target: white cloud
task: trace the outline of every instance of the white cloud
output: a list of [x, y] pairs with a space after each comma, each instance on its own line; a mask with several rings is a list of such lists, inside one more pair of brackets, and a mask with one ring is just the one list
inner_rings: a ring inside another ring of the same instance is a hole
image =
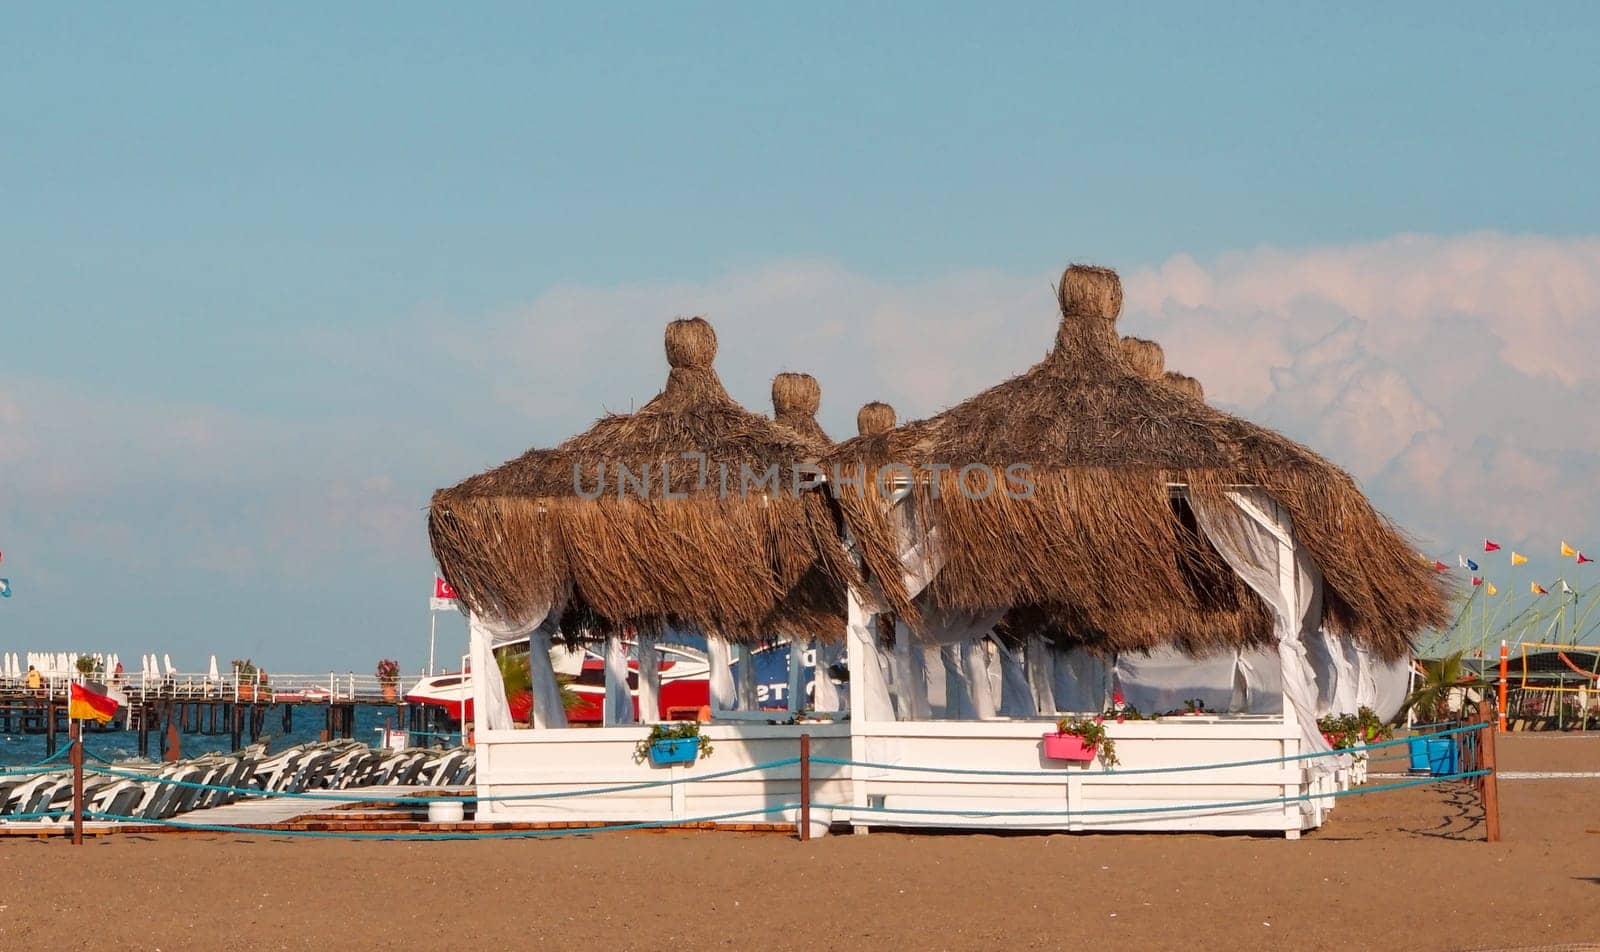
[[[521, 308], [486, 315], [419, 315], [372, 333], [321, 333], [296, 375], [327, 405], [314, 419], [100, 392], [72, 381], [0, 378], [0, 520], [8, 569], [20, 591], [7, 610], [52, 644], [109, 617], [120, 627], [208, 639], [215, 616], [172, 619], [172, 603], [139, 598], [142, 591], [176, 591], [185, 610], [213, 595], [217, 608], [270, 615], [247, 623], [301, 632], [298, 651], [315, 656], [338, 617], [365, 650], [378, 650], [414, 620], [413, 590], [428, 569], [423, 513], [429, 489], [586, 427], [603, 409], [629, 410], [655, 394], [665, 378], [661, 328], [675, 315], [706, 314], [720, 333], [718, 367], [735, 398], [766, 411], [769, 378], [781, 369], [812, 372], [823, 384], [823, 422], [836, 437], [853, 433], [855, 409], [866, 400], [889, 399], [903, 419], [930, 414], [1032, 364], [1054, 341], [1053, 274], [958, 273], [919, 281], [882, 282], [827, 261], [777, 261], [700, 283], [549, 290]], [[1565, 538], [1600, 549], [1600, 428], [1590, 424], [1600, 387], [1600, 241], [1478, 234], [1456, 237], [1402, 236], [1369, 244], [1298, 251], [1259, 249], [1202, 261], [1186, 256], [1125, 272], [1127, 305], [1120, 330], [1161, 341], [1170, 367], [1199, 376], [1213, 402], [1300, 438], [1356, 474], [1383, 507], [1442, 553], [1488, 534], [1511, 545]], [[28, 607], [41, 590], [58, 605]]]

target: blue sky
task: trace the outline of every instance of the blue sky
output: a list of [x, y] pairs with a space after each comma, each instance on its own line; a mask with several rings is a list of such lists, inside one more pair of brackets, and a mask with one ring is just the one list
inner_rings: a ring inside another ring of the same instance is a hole
[[1124, 330], [1161, 338], [1172, 366], [1200, 375], [1216, 402], [1289, 431], [1348, 466], [1424, 546], [1445, 553], [1493, 532], [1549, 550], [1560, 535], [1600, 537], [1592, 484], [1600, 449], [1587, 420], [1599, 390], [1600, 260], [1593, 223], [1600, 220], [1600, 74], [1591, 65], [1600, 19], [1588, 6], [1407, 5], [1182, 7], [874, 5], [477, 6], [464, 14], [425, 4], [224, 8], [176, 5], [6, 8], [0, 15], [0, 547], [17, 596], [0, 606], [0, 649], [170, 650], [181, 667], [248, 653], [274, 668], [368, 668], [383, 654], [412, 665], [426, 648], [420, 598], [430, 571], [421, 513], [430, 489], [649, 398], [661, 381], [660, 325], [681, 313], [707, 313], [724, 337], [720, 366], [736, 396], [760, 409], [773, 371], [811, 369], [824, 381], [824, 422], [843, 434], [861, 401], [882, 396], [921, 416], [1025, 366], [1050, 342], [1049, 280], [1070, 259], [1114, 264], [1131, 284]]

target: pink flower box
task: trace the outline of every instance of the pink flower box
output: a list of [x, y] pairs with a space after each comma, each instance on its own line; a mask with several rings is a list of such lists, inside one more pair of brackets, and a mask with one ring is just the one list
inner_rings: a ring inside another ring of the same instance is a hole
[[1087, 745], [1079, 734], [1047, 733], [1042, 736], [1045, 757], [1052, 759], [1083, 762], [1091, 761], [1096, 757], [1097, 745]]

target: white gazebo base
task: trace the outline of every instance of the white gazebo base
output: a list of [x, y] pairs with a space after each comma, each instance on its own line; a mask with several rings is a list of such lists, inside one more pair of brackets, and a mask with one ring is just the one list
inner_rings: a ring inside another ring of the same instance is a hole
[[1197, 831], [1279, 833], [1292, 837], [1319, 825], [1334, 801], [1328, 795], [1349, 785], [1349, 771], [1319, 771], [1300, 754], [1299, 731], [1279, 715], [1214, 715], [1107, 724], [1121, 765], [1113, 768], [1045, 759], [1040, 738], [1055, 727], [1047, 720], [949, 721], [781, 725], [711, 724], [702, 728], [715, 750], [690, 766], [657, 767], [635, 761], [634, 748], [649, 730], [646, 726], [552, 730], [485, 731], [478, 735], [478, 771], [480, 819], [526, 822], [676, 822], [775, 823], [795, 821], [800, 800], [799, 737], [811, 735], [811, 801], [816, 809], [857, 828], [882, 827], [1071, 831]]

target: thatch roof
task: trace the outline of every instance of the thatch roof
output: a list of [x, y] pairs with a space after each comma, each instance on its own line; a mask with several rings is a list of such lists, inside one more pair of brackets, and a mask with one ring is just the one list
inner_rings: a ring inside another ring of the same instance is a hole
[[[967, 611], [1011, 609], [1010, 626], [1122, 651], [1175, 643], [1192, 652], [1266, 642], [1271, 632], [1270, 615], [1198, 531], [1189, 508], [1169, 487], [1183, 483], [1191, 494], [1214, 498], [1236, 484], [1259, 485], [1289, 510], [1301, 540], [1325, 575], [1325, 623], [1390, 659], [1408, 652], [1413, 633], [1444, 621], [1446, 604], [1437, 578], [1398, 531], [1368, 503], [1350, 476], [1293, 440], [1205, 405], [1193, 379], [1166, 373], [1159, 345], [1118, 338], [1114, 325], [1121, 306], [1121, 280], [1109, 269], [1073, 266], [1064, 274], [1057, 294], [1062, 317], [1054, 349], [1038, 365], [943, 412], [873, 437], [846, 440], [824, 459], [825, 466], [864, 466], [869, 473], [890, 462], [913, 467], [919, 531], [936, 529], [944, 566], [923, 597], [939, 608]], [[914, 624], [919, 614], [901, 583], [893, 526], [872, 478], [861, 487], [835, 486], [845, 519], [892, 608]], [[1008, 465], [1025, 464], [1034, 490], [1025, 500], [997, 490], [978, 500], [988, 476], [968, 474], [965, 494], [960, 469], [970, 463], [1003, 477]]]
[[671, 322], [665, 335], [670, 374], [664, 389], [634, 414], [606, 414], [589, 429], [550, 449], [537, 449], [434, 495], [429, 516], [430, 539], [439, 568], [474, 612], [524, 623], [549, 605], [565, 605], [564, 630], [689, 629], [746, 640], [787, 632], [841, 632], [844, 600], [835, 579], [845, 577], [832, 513], [816, 493], [796, 492], [811, 476], [805, 469], [829, 444], [742, 408], [728, 395], [712, 366], [717, 337], [707, 321], [693, 318]]

